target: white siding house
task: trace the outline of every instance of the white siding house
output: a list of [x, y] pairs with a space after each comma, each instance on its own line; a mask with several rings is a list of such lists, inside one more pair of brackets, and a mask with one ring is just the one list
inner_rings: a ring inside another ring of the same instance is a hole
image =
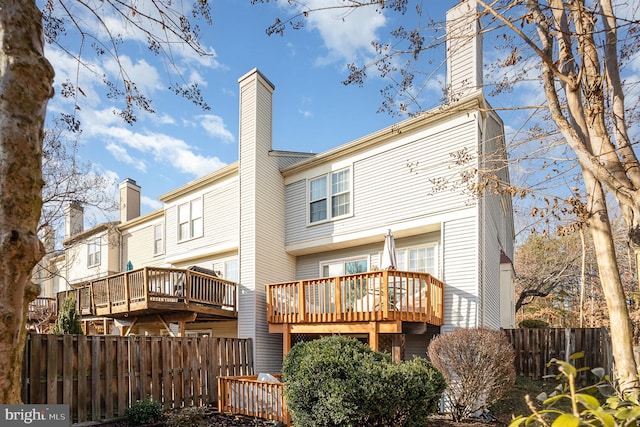
[[[253, 338], [255, 371], [273, 373], [280, 369], [287, 338], [281, 333], [269, 333], [266, 285], [346, 274], [350, 268], [363, 272], [380, 270], [384, 236], [390, 229], [395, 239], [398, 270], [427, 272], [444, 283], [443, 325], [400, 324], [405, 358], [424, 354], [430, 336], [462, 327], [487, 326], [494, 328], [513, 326], [513, 220], [510, 195], [488, 192], [478, 195], [472, 191], [479, 178], [469, 172], [488, 170], [508, 183], [502, 123], [484, 99], [481, 87], [482, 43], [472, 0], [455, 7], [447, 16], [452, 34], [459, 30], [472, 35], [472, 41], [460, 46], [450, 41], [448, 52], [450, 101], [437, 108], [319, 154], [276, 151], [272, 139], [272, 99], [276, 87], [255, 68], [239, 79], [239, 161], [161, 196], [162, 209], [140, 217], [126, 212], [112, 234], [111, 228], [97, 229], [90, 237], [105, 240], [117, 237], [114, 253], [108, 253], [108, 263], [95, 270], [86, 269], [88, 248], [70, 244], [65, 253], [79, 260], [66, 272], [69, 283], [79, 282], [92, 276], [124, 271], [129, 261], [136, 268], [201, 266], [239, 284], [237, 320], [190, 325], [186, 332]], [[135, 197], [138, 190], [128, 182], [129, 196]], [[135, 204], [135, 199], [121, 205], [121, 210]]]

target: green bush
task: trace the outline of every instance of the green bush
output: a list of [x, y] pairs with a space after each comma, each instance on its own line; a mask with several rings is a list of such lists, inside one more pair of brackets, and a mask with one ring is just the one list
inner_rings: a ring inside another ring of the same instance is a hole
[[170, 427], [183, 427], [202, 426], [206, 425], [205, 415], [205, 411], [203, 407], [192, 407], [188, 408], [184, 408], [170, 414], [167, 421], [167, 425]]
[[439, 335], [430, 342], [428, 349], [428, 354], [433, 364], [444, 376], [447, 382], [447, 388], [445, 395], [448, 402], [448, 409], [455, 421], [463, 421], [484, 410], [507, 394], [512, 388], [515, 382], [514, 350], [502, 331], [481, 327], [479, 328], [458, 329], [450, 333]]
[[294, 346], [284, 362], [282, 378], [285, 384], [285, 396], [294, 424], [299, 427], [334, 426], [423, 426], [427, 415], [435, 411], [445, 385], [443, 376], [424, 359], [401, 364], [394, 364], [388, 355], [373, 351], [366, 345], [354, 339], [340, 336], [331, 336], [306, 343], [300, 343]]
[[55, 325], [54, 326], [51, 331], [52, 334], [83, 334], [81, 323], [81, 316], [76, 309], [76, 301], [73, 297], [69, 296], [63, 301], [62, 305], [59, 309]]
[[518, 323], [519, 328], [548, 328], [549, 326], [548, 322], [538, 319], [525, 319]]
[[[541, 403], [543, 409], [537, 409], [527, 394], [526, 398], [532, 414], [526, 417], [522, 415], [512, 421], [509, 427], [518, 427], [523, 423], [527, 425], [534, 423], [545, 425], [574, 427], [583, 425], [597, 427], [638, 427], [640, 418], [640, 402], [637, 396], [623, 396], [617, 393], [605, 371], [601, 368], [596, 368], [590, 371], [599, 379], [596, 383], [582, 388], [576, 387], [576, 378], [578, 373], [589, 368], [577, 368], [568, 362], [552, 359], [548, 364], [555, 364], [560, 372], [556, 378], [563, 380], [550, 395], [543, 393], [536, 397]], [[571, 360], [583, 357], [585, 353], [577, 353], [571, 356]], [[601, 403], [604, 398], [605, 402]]]
[[160, 402], [152, 400], [151, 398], [136, 401], [124, 412], [130, 425], [140, 425], [153, 423], [159, 420], [163, 413], [162, 407]]

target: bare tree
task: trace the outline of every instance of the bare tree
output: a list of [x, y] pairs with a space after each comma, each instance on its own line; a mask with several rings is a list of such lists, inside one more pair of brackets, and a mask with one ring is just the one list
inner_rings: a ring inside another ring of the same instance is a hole
[[[588, 226], [595, 248], [599, 274], [609, 313], [617, 379], [622, 390], [638, 394], [640, 387], [633, 351], [631, 325], [614, 245], [613, 234], [606, 195], [607, 191], [620, 207], [627, 226], [627, 233], [637, 259], [640, 253], [640, 168], [629, 132], [630, 118], [638, 115], [637, 101], [629, 108], [625, 103], [625, 95], [630, 86], [623, 81], [621, 68], [637, 54], [640, 37], [637, 18], [633, 21], [633, 4], [625, 10], [625, 2], [615, 6], [611, 0], [586, 1], [538, 0], [467, 0], [468, 11], [483, 20], [485, 33], [492, 31], [496, 36], [492, 42], [501, 54], [489, 67], [492, 72], [485, 84], [495, 93], [508, 92], [523, 81], [539, 80], [544, 99], [532, 105], [511, 105], [505, 108], [528, 108], [539, 116], [541, 121], [531, 120], [528, 133], [547, 153], [552, 148], [560, 150], [581, 175], [581, 188], [554, 195], [565, 200], [569, 207], [548, 200], [545, 209], [554, 214], [563, 209], [578, 216], [578, 222]], [[290, 18], [277, 20], [266, 32], [270, 34], [282, 34], [288, 26], [295, 29], [302, 28], [309, 17], [316, 13], [341, 11], [343, 17], [356, 8], [371, 7], [382, 13], [416, 14], [415, 28], [397, 27], [386, 40], [371, 40], [377, 57], [363, 64], [352, 63], [344, 84], [363, 85], [369, 73], [389, 80], [383, 91], [382, 111], [413, 114], [424, 110], [423, 90], [438, 69], [426, 52], [444, 46], [444, 24], [430, 19], [419, 5], [409, 10], [407, 0], [380, 1], [376, 0], [356, 1], [347, 0], [317, 9], [302, 7], [296, 2], [289, 2], [297, 8]], [[534, 167], [539, 171], [545, 168], [545, 180], [564, 177], [571, 168], [559, 158]], [[533, 195], [532, 189], [519, 189], [509, 185], [503, 191]], [[478, 174], [477, 179], [482, 186], [487, 177]], [[269, 0], [252, 0], [257, 4]]]
[[[111, 56], [119, 65], [120, 72], [117, 80], [104, 79], [111, 97], [119, 98], [124, 104], [120, 116], [129, 123], [135, 121], [137, 108], [152, 112], [151, 102], [138, 88], [119, 61], [119, 35], [111, 33], [107, 20], [102, 19], [107, 13], [147, 36], [150, 50], [164, 55], [168, 64], [172, 64], [172, 46], [184, 45], [200, 54], [208, 54], [198, 43], [198, 28], [190, 23], [197, 16], [209, 21], [209, 6], [206, 0], [194, 0], [192, 10], [180, 11], [183, 2], [165, 0], [137, 3], [108, 0], [97, 2], [51, 0], [44, 2], [43, 11], [39, 10], [35, 0], [0, 0], [0, 117], [0, 243], [0, 390], [0, 404], [20, 403], [21, 369], [26, 332], [25, 326], [27, 306], [39, 293], [38, 287], [31, 282], [31, 270], [45, 253], [37, 235], [42, 209], [42, 154], [46, 106], [52, 94], [54, 71], [44, 55], [44, 39], [51, 43], [60, 43], [67, 29], [76, 28], [80, 36], [80, 45], [77, 52], [61, 47], [83, 65], [83, 48], [90, 45], [98, 54]], [[171, 89], [206, 108], [197, 86], [175, 83]], [[81, 88], [70, 82], [59, 92], [76, 99], [83, 93]], [[65, 120], [71, 129], [78, 130], [81, 126], [70, 111]], [[92, 16], [91, 26], [83, 27], [89, 21], [76, 19], [80, 13]]]

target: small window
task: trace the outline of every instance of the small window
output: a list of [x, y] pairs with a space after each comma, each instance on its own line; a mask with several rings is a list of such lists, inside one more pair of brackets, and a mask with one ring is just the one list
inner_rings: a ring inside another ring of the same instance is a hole
[[309, 223], [315, 223], [346, 216], [351, 214], [352, 197], [351, 186], [351, 169], [345, 169], [315, 178], [309, 181], [308, 195], [309, 211]]
[[178, 240], [181, 241], [203, 236], [203, 223], [202, 198], [198, 198], [178, 206]]
[[158, 224], [154, 226], [154, 255], [156, 255], [164, 253], [163, 230], [163, 226], [162, 224]]
[[98, 265], [101, 263], [101, 238], [97, 238], [88, 243], [88, 247], [87, 266], [90, 267]]

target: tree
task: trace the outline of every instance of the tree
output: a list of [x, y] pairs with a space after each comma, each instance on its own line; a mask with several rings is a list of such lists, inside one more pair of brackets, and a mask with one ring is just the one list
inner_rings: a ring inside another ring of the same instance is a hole
[[[99, 9], [86, 2], [46, 1], [43, 6], [45, 18], [34, 0], [0, 0], [0, 117], [0, 241], [0, 360], [0, 404], [20, 403], [21, 368], [26, 332], [25, 326], [27, 306], [39, 293], [38, 287], [31, 282], [31, 271], [44, 254], [43, 246], [36, 235], [42, 209], [42, 154], [46, 106], [53, 93], [54, 70], [44, 56], [44, 39], [51, 43], [59, 43], [67, 28], [74, 27], [78, 30], [81, 46], [92, 41], [91, 45], [98, 53], [112, 55], [120, 67], [119, 81], [105, 81], [111, 97], [118, 97], [125, 103], [119, 115], [129, 123], [134, 123], [136, 109], [152, 110], [150, 102], [137, 88], [118, 59], [119, 38], [117, 34], [110, 33], [106, 20], [100, 19], [106, 10], [112, 11], [115, 16], [147, 36], [150, 49], [166, 56], [171, 65], [171, 46], [184, 45], [201, 54], [208, 54], [198, 43], [198, 27], [191, 25], [191, 19], [201, 17], [210, 22], [209, 7], [207, 0], [194, 1], [191, 17], [175, 10], [171, 1], [156, 1], [139, 7], [134, 3], [125, 3], [114, 0], [101, 1]], [[170, 89], [207, 108], [196, 85], [173, 84]], [[76, 98], [83, 90], [70, 82], [62, 86], [61, 95]], [[81, 23], [89, 21], [73, 19], [79, 9], [93, 17], [95, 26], [82, 28]], [[80, 130], [80, 125], [71, 111], [64, 117], [71, 130]], [[82, 65], [82, 50], [71, 55]], [[99, 30], [105, 31], [107, 38], [96, 35]]]
[[[579, 222], [587, 225], [594, 243], [600, 278], [610, 318], [613, 353], [616, 363], [616, 377], [622, 390], [638, 394], [640, 386], [633, 353], [631, 325], [614, 245], [607, 192], [620, 207], [627, 226], [627, 234], [637, 258], [640, 254], [640, 167], [629, 132], [630, 114], [637, 115], [637, 104], [630, 113], [625, 104], [625, 92], [629, 90], [622, 78], [621, 67], [633, 59], [639, 47], [638, 21], [623, 18], [620, 5], [614, 6], [611, 0], [593, 2], [550, 0], [546, 1], [496, 0], [491, 2], [468, 0], [470, 14], [475, 14], [485, 22], [484, 33], [496, 31], [496, 46], [504, 53], [493, 63], [491, 87], [498, 92], [510, 91], [519, 82], [539, 79], [545, 101], [528, 107], [543, 114], [543, 123], [533, 120], [528, 134], [542, 146], [562, 142], [572, 162], [577, 162], [584, 187], [582, 191], [576, 188], [555, 197], [565, 198], [569, 208], [560, 208], [558, 203], [547, 200], [547, 208], [554, 214], [563, 209], [576, 213]], [[349, 64], [346, 84], [362, 85], [370, 72], [391, 81], [383, 90], [382, 110], [400, 113], [416, 113], [422, 111], [420, 95], [433, 72], [427, 52], [442, 45], [444, 39], [436, 33], [444, 26], [423, 15], [422, 7], [416, 6], [411, 12], [418, 15], [415, 28], [399, 27], [393, 30], [388, 40], [372, 40], [376, 57], [364, 64]], [[302, 8], [290, 18], [276, 21], [266, 32], [280, 35], [289, 24], [294, 28], [302, 28], [309, 17], [330, 9], [352, 10], [361, 7], [373, 7], [381, 13], [408, 13], [408, 0], [376, 1], [348, 1], [333, 6], [314, 9]], [[563, 162], [555, 160], [537, 168], [549, 168], [548, 176], [562, 177], [568, 168], [562, 169]], [[507, 185], [502, 190], [531, 195], [532, 189], [517, 189]], [[492, 176], [479, 174], [476, 179], [481, 182]], [[551, 134], [544, 129], [550, 124], [554, 126]], [[430, 30], [436, 32], [434, 37], [426, 33]], [[510, 104], [510, 108], [527, 108]]]
[[81, 323], [81, 316], [76, 307], [76, 300], [72, 297], [66, 297], [62, 305], [59, 309], [57, 318], [54, 326], [51, 331], [52, 334], [83, 334]]

